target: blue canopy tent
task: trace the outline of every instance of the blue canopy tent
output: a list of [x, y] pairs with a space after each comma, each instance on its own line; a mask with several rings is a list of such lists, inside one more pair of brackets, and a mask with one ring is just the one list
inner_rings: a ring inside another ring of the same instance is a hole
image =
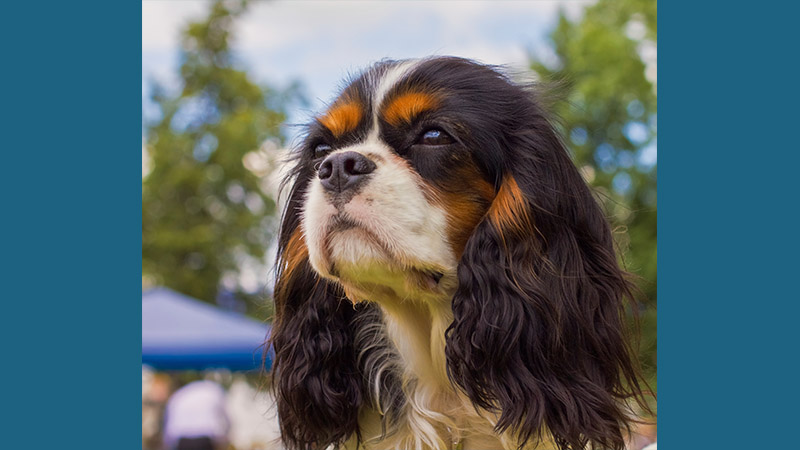
[[[270, 330], [269, 326], [240, 314], [224, 310], [162, 287], [144, 291], [142, 297], [142, 363], [159, 370], [200, 370], [214, 368], [226, 368], [237, 372], [261, 368], [265, 340]], [[265, 369], [271, 368], [271, 358], [268, 354], [265, 363]]]

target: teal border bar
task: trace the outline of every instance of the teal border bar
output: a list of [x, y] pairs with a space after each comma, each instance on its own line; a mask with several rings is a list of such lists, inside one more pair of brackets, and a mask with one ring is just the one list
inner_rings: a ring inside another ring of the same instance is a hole
[[139, 157], [141, 142], [141, 8], [138, 2], [71, 1], [67, 2], [13, 2], [3, 5], [1, 83], [2, 87], [0, 157], [0, 221], [2, 228], [2, 352], [0, 357], [4, 410], [2, 447], [12, 449], [141, 449], [140, 413], [141, 281], [141, 226]]
[[661, 449], [786, 449], [796, 447], [797, 411], [796, 377], [798, 299], [796, 283], [798, 244], [797, 202], [799, 173], [797, 59], [797, 7], [793, 4], [726, 2], [661, 3], [659, 14], [659, 114], [661, 121], [659, 171], [659, 376], [659, 443]]

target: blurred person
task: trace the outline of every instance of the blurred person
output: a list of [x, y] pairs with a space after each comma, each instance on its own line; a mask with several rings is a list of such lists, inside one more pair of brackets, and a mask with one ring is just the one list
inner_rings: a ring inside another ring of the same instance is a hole
[[166, 406], [164, 430], [164, 440], [165, 448], [172, 450], [220, 450], [228, 447], [228, 435], [230, 428], [230, 422], [225, 406], [226, 393], [223, 387], [214, 381], [202, 380], [190, 383], [175, 391], [168, 401]]
[[273, 450], [284, 449], [280, 436], [280, 432], [275, 403], [274, 393], [268, 389], [258, 389], [251, 385], [245, 376], [240, 374], [235, 376], [227, 391], [227, 410], [231, 425], [229, 436], [230, 444], [237, 449], [260, 450]]
[[142, 441], [143, 449], [155, 449], [160, 448], [163, 440], [161, 436], [161, 426], [163, 423], [163, 417], [165, 405], [169, 397], [172, 383], [171, 378], [166, 373], [157, 373], [148, 367], [143, 365], [142, 368]]

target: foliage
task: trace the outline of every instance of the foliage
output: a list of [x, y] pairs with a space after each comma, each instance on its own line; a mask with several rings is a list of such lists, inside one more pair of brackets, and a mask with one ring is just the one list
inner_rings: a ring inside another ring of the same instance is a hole
[[[167, 286], [200, 299], [212, 301], [217, 297], [222, 279], [233, 279], [243, 261], [250, 260], [266, 265], [265, 254], [273, 238], [275, 202], [261, 187], [259, 177], [248, 169], [243, 162], [245, 155], [257, 149], [267, 140], [283, 140], [278, 126], [286, 119], [282, 107], [293, 93], [279, 92], [253, 84], [246, 72], [236, 67], [230, 47], [232, 23], [245, 9], [243, 3], [217, 2], [211, 5], [208, 17], [199, 22], [189, 24], [182, 34], [180, 77], [183, 91], [171, 98], [157, 88], [152, 98], [160, 108], [161, 118], [157, 122], [145, 124], [146, 148], [152, 170], [143, 178], [142, 193], [143, 281]], [[229, 281], [224, 288], [239, 291], [236, 297], [256, 300]], [[246, 309], [250, 312], [260, 312], [251, 302]]]
[[641, 358], [651, 386], [655, 389], [656, 373], [656, 268], [657, 167], [655, 161], [657, 98], [653, 66], [647, 77], [646, 60], [654, 57], [656, 41], [656, 2], [648, 0], [601, 0], [586, 9], [581, 19], [572, 22], [562, 13], [551, 37], [555, 58], [533, 55], [532, 69], [545, 80], [556, 80], [565, 101], [554, 106], [575, 159], [586, 178], [596, 187], [615, 225], [616, 235], [626, 268], [637, 276], [637, 283], [641, 291]]

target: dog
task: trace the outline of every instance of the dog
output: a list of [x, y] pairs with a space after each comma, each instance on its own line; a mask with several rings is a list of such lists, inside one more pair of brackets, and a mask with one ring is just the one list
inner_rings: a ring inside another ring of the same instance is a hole
[[538, 94], [493, 67], [453, 56], [379, 62], [351, 81], [327, 110], [310, 124], [285, 183], [288, 193], [280, 229], [274, 293], [275, 317], [270, 341], [274, 349], [273, 377], [282, 438], [287, 448], [500, 449], [555, 447], [559, 449], [624, 448], [632, 417], [631, 404], [646, 406], [624, 319], [624, 305], [632, 297], [633, 285], [618, 264], [609, 224], [591, 191], [575, 167]]

